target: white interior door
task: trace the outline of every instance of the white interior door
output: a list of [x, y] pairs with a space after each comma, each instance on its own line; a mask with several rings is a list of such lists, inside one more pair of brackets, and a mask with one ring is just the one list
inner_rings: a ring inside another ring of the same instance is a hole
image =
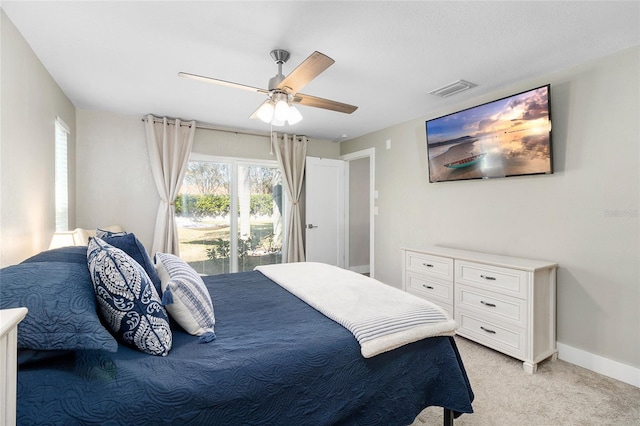
[[306, 196], [305, 200], [306, 224], [306, 260], [312, 262], [320, 262], [344, 267], [344, 231], [345, 217], [344, 198], [345, 190], [344, 183], [345, 161], [339, 160], [311, 157], [306, 158]]

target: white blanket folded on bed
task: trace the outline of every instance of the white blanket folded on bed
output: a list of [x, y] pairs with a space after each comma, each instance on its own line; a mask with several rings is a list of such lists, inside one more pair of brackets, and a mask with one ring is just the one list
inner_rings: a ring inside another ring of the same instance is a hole
[[360, 345], [363, 357], [369, 358], [379, 354], [428, 337], [454, 335], [457, 325], [441, 308], [432, 303], [363, 275], [326, 264], [310, 262], [301, 262], [258, 266], [254, 268], [311, 306], [353, 333]]

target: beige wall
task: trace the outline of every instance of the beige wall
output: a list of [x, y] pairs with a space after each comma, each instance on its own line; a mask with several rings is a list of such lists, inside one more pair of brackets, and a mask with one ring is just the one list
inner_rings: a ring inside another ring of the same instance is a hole
[[140, 116], [130, 116], [90, 110], [77, 109], [77, 130], [78, 134], [77, 151], [77, 221], [78, 227], [89, 229], [116, 224], [135, 234], [149, 250], [151, 247], [157, 211], [160, 201], [151, 171], [146, 143], [145, 128]]
[[[376, 219], [376, 279], [401, 287], [401, 247], [419, 247], [433, 244], [559, 262], [557, 293], [558, 342], [632, 366], [640, 367], [640, 216], [640, 107], [639, 62], [640, 48], [636, 47], [585, 65], [514, 85], [485, 97], [462, 102], [452, 108], [342, 143], [341, 154], [376, 146], [376, 177], [379, 213]], [[503, 179], [429, 183], [426, 156], [425, 120], [542, 85], [551, 82], [555, 174], [546, 176], [518, 177]], [[385, 139], [392, 139], [392, 149], [385, 150]]]
[[[271, 154], [270, 141], [269, 137], [219, 131], [204, 128], [196, 130], [192, 152], [201, 154], [239, 158], [246, 158], [262, 160], [276, 160], [275, 154]], [[317, 139], [309, 139], [307, 153], [310, 156], [337, 159], [340, 155], [340, 144], [329, 141]]]
[[[157, 210], [160, 201], [150, 169], [144, 124], [141, 117], [98, 111], [77, 109], [78, 142], [77, 147], [77, 219], [78, 227], [89, 228], [119, 224], [126, 230], [135, 234], [147, 248], [151, 248]], [[270, 155], [269, 138], [197, 128], [192, 152], [211, 155], [263, 160], [276, 160], [275, 155]], [[320, 140], [309, 140], [308, 155], [338, 158], [340, 147], [336, 143]]]
[[54, 166], [55, 119], [58, 115], [70, 128], [71, 132], [68, 137], [69, 173], [69, 222], [72, 229], [75, 224], [75, 144], [76, 138], [75, 121], [75, 108], [43, 66], [3, 10], [0, 10], [1, 20], [1, 55], [0, 180], [0, 265], [5, 266], [17, 263], [34, 254], [48, 248], [55, 226]]

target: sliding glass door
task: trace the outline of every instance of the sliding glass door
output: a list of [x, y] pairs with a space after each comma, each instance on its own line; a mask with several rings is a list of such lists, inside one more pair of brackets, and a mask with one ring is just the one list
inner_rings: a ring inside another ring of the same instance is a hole
[[276, 162], [253, 162], [229, 159], [198, 157], [189, 163], [180, 194], [176, 201], [176, 218], [180, 247], [180, 256], [202, 274], [217, 274], [251, 270], [259, 264], [282, 263], [283, 232], [283, 196], [281, 175]]

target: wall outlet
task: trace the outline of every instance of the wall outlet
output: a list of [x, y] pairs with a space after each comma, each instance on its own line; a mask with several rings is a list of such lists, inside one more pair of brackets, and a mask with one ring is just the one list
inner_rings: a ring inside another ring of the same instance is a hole
[[391, 149], [391, 139], [387, 139], [386, 142], [386, 148], [387, 150]]

